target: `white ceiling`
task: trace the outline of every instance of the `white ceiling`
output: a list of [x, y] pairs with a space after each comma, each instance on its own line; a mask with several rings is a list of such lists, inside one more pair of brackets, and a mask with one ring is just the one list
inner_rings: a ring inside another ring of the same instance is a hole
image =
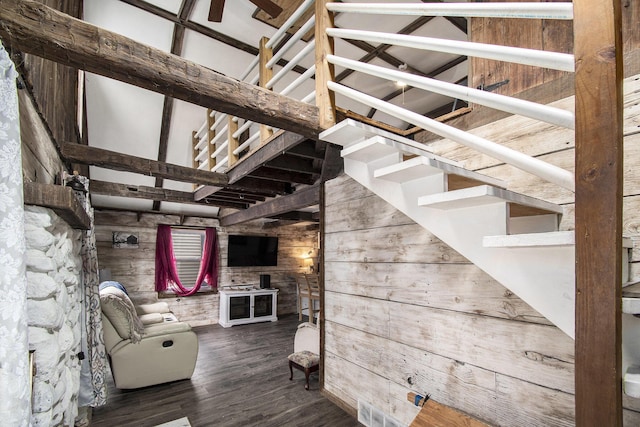
[[[89, 145], [150, 159], [157, 159], [164, 97], [160, 94], [96, 75], [87, 73], [85, 82]], [[174, 23], [118, 0], [91, 0], [84, 3], [85, 21], [168, 52], [171, 48]], [[209, 0], [197, 0], [190, 20], [256, 47], [261, 37], [274, 35], [276, 29], [252, 17], [256, 7], [248, 0], [226, 1], [222, 23], [207, 22]], [[183, 57], [229, 76], [238, 78], [254, 58], [247, 53], [188, 29], [185, 33], [182, 52]], [[206, 109], [175, 99], [171, 120], [166, 162], [191, 167], [191, 133], [199, 128], [205, 119]], [[413, 21], [416, 17], [400, 16], [392, 18], [369, 15], [340, 14], [334, 20], [338, 27], [390, 32], [396, 32]], [[392, 46], [386, 52], [426, 74], [455, 58], [451, 55], [423, 52]], [[444, 97], [413, 89], [396, 98], [390, 102], [424, 113], [452, 101]], [[341, 83], [381, 98], [397, 89], [393, 83], [377, 78], [353, 73]], [[126, 184], [154, 186], [155, 178], [92, 167], [90, 173], [92, 179]], [[435, 18], [413, 34], [435, 37], [466, 40], [465, 34], [443, 18]], [[93, 195], [94, 206], [142, 210], [151, 210], [153, 201]], [[162, 202], [161, 211], [185, 214], [217, 215], [217, 208]], [[366, 52], [342, 40], [336, 40], [336, 54], [354, 59], [360, 59]], [[458, 81], [467, 75], [467, 61], [437, 77], [449, 81]], [[366, 115], [371, 108], [337, 95], [336, 101], [339, 106]], [[147, 2], [177, 15], [181, 2], [174, 0], [148, 0]], [[404, 129], [408, 124], [377, 111], [373, 118]], [[183, 191], [193, 191], [192, 184], [165, 180], [164, 188]], [[299, 100], [313, 90], [313, 82], [309, 81], [290, 95]], [[277, 83], [275, 90], [279, 91], [295, 78], [297, 73]], [[298, 42], [299, 47], [287, 53], [285, 59], [290, 60], [306, 43]], [[381, 59], [375, 59], [369, 63], [387, 67], [392, 67]], [[313, 54], [300, 64], [306, 68], [312, 66]], [[343, 70], [337, 67], [336, 76]]]

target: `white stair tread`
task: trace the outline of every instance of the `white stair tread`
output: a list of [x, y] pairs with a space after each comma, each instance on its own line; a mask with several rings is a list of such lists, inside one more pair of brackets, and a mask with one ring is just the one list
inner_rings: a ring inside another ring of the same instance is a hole
[[382, 143], [376, 138], [370, 138], [365, 140], [348, 146], [341, 151], [341, 155], [343, 158], [347, 158], [363, 162], [374, 160], [378, 158], [396, 153], [399, 155], [398, 150], [391, 146]]
[[630, 366], [625, 373], [623, 382], [624, 384], [624, 390], [625, 394], [631, 397], [640, 398], [640, 367], [636, 366]]
[[[359, 141], [375, 136], [380, 136], [400, 142], [406, 142], [412, 144], [422, 145], [412, 140], [385, 130], [351, 119], [347, 119], [320, 133], [319, 139], [339, 145], [346, 146]], [[429, 150], [424, 145], [423, 148]]]
[[474, 172], [463, 168], [449, 160], [436, 155], [426, 155], [412, 158], [406, 161], [379, 169], [374, 172], [374, 177], [400, 183], [409, 181], [421, 178], [442, 172], [458, 175], [498, 187], [505, 188], [507, 184], [501, 180]]
[[506, 202], [515, 203], [524, 206], [548, 211], [551, 213], [563, 214], [563, 210], [562, 206], [507, 190], [487, 185], [483, 185], [474, 187], [423, 196], [418, 199], [418, 205], [444, 210], [451, 209], [457, 209], [478, 206], [495, 203], [502, 201]]
[[575, 244], [575, 236], [574, 231], [556, 231], [552, 232], [530, 233], [523, 234], [486, 236], [483, 239], [483, 247], [538, 247], [561, 246], [571, 246]]
[[[379, 137], [379, 142], [395, 147], [400, 152], [417, 155], [427, 155], [432, 154], [432, 150], [428, 146], [405, 137], [351, 119], [347, 119], [322, 132], [319, 137], [322, 140], [346, 147], [370, 138]], [[461, 163], [450, 160], [445, 160], [451, 163], [461, 166]]]
[[630, 297], [622, 297], [622, 312], [628, 314], [640, 314], [640, 298]]

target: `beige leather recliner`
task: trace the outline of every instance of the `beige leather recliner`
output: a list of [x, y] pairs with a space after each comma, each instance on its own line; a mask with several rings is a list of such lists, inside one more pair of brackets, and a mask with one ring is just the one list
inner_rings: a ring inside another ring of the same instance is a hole
[[120, 389], [131, 389], [190, 378], [194, 372], [198, 351], [198, 339], [188, 323], [178, 321], [170, 311], [167, 304], [163, 302], [138, 306], [134, 306], [127, 294], [117, 287], [110, 286], [100, 290], [104, 338], [106, 350], [109, 356], [111, 369], [116, 387]]

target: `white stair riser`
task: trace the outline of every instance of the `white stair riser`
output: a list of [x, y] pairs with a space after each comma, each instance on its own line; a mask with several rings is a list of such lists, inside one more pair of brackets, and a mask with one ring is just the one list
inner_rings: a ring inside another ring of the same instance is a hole
[[507, 234], [518, 234], [533, 233], [552, 232], [558, 230], [559, 220], [558, 215], [552, 214], [546, 215], [538, 215], [518, 217], [511, 217], [508, 222], [508, 227]]

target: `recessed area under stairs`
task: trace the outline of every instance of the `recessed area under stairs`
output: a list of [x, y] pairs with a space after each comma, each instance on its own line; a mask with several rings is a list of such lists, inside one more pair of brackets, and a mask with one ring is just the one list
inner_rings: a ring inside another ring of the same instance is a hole
[[[462, 164], [432, 153], [429, 147], [352, 120], [346, 120], [321, 133], [320, 138], [342, 146], [345, 173], [402, 212], [480, 268], [544, 316], [569, 336], [574, 337], [575, 319], [575, 232], [559, 230], [560, 219], [564, 212], [563, 206], [508, 190], [504, 181], [463, 168]], [[630, 369], [624, 385], [628, 395], [640, 398], [640, 318], [625, 314], [623, 318], [623, 370]], [[625, 307], [633, 306], [636, 313], [640, 314], [640, 293], [624, 300]], [[623, 286], [629, 277], [629, 250], [623, 252]], [[623, 239], [623, 248], [632, 248], [630, 239]]]
[[134, 426], [153, 426], [187, 416], [192, 427], [247, 427], [314, 426], [349, 427], [359, 425], [356, 419], [321, 395], [317, 374], [312, 374], [309, 392], [304, 389], [304, 374], [294, 372], [293, 381], [289, 381], [288, 355], [293, 349], [293, 340], [299, 320], [297, 315], [280, 316], [277, 322], [242, 325], [226, 328], [216, 325], [202, 326], [193, 328], [198, 335], [199, 351], [195, 372], [191, 379], [134, 390], [124, 391], [115, 389], [112, 380], [108, 377], [108, 403], [105, 407], [94, 409], [91, 427]]

